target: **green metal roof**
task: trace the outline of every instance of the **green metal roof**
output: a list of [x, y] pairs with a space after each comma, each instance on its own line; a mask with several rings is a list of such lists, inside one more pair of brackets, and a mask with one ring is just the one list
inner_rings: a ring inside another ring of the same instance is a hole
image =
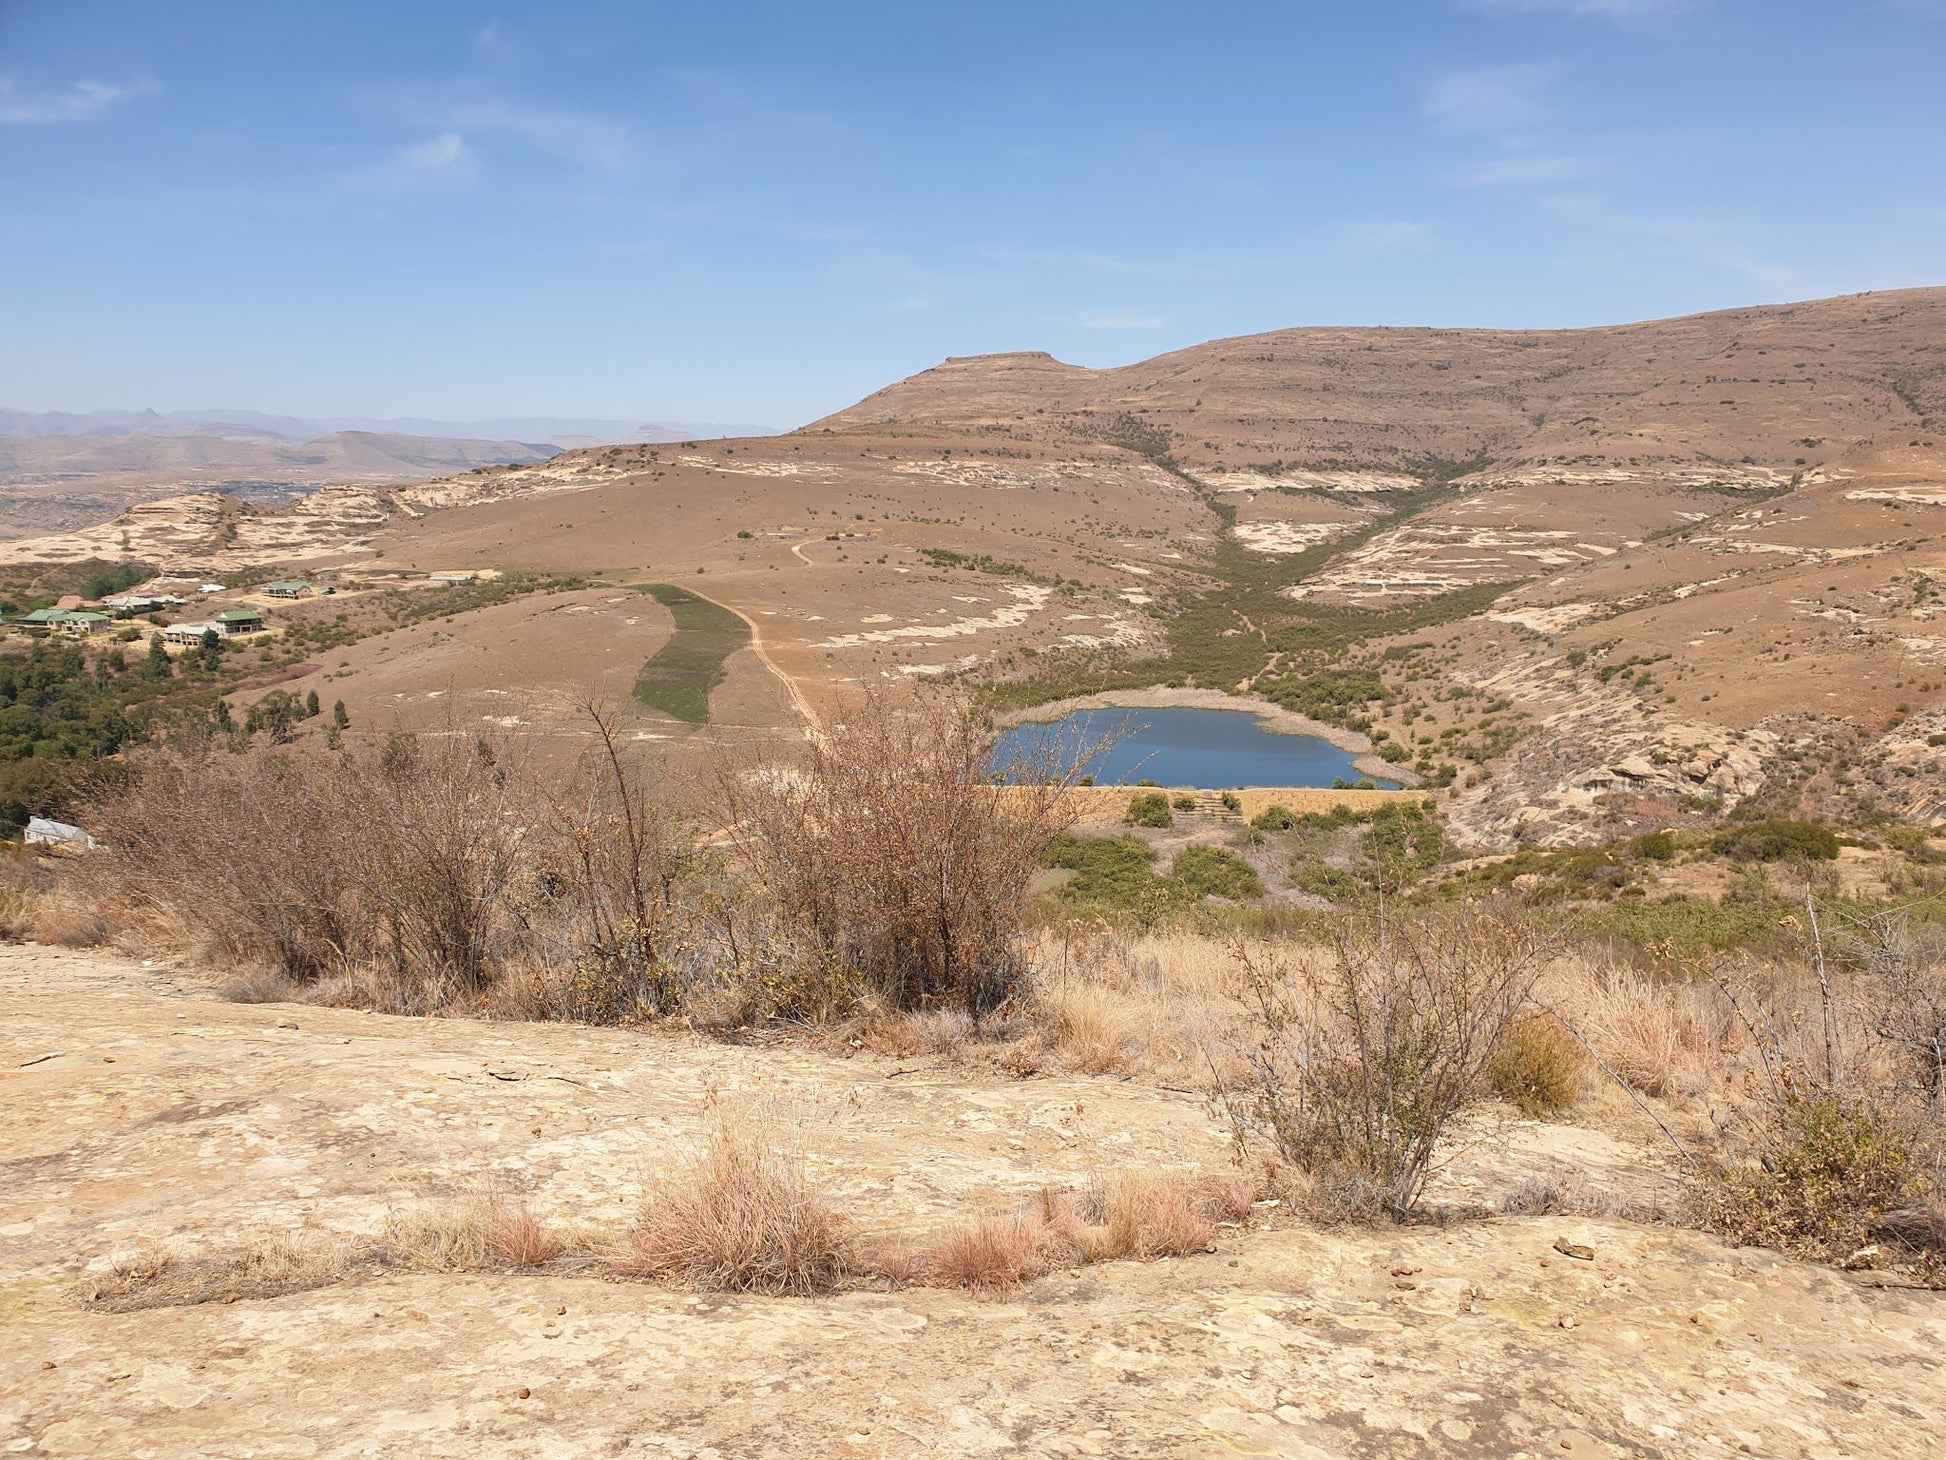
[[219, 612], [215, 616], [216, 621], [233, 622], [251, 620], [261, 620], [263, 616], [259, 611], [252, 609], [232, 609]]
[[304, 590], [313, 586], [306, 580], [283, 580], [277, 582], [273, 582], [266, 585], [266, 591], [273, 592], [280, 590]]

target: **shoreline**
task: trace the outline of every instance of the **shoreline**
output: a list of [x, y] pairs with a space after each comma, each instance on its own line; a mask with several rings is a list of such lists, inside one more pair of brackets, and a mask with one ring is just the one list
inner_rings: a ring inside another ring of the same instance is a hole
[[1419, 787], [1419, 776], [1407, 767], [1390, 763], [1377, 755], [1372, 741], [1363, 734], [1320, 722], [1255, 695], [1239, 695], [1212, 688], [1151, 688], [1106, 691], [1070, 697], [996, 715], [995, 724], [1008, 728], [1025, 723], [1053, 723], [1072, 713], [1119, 708], [1187, 708], [1251, 714], [1270, 733], [1316, 738], [1353, 755], [1352, 767], [1361, 775], [1394, 783], [1401, 791]]

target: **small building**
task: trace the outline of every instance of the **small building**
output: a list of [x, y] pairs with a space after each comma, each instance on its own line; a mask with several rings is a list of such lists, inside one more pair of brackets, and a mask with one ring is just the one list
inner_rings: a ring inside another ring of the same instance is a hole
[[56, 600], [55, 608], [64, 611], [71, 611], [79, 609], [85, 600], [78, 594], [66, 594]]
[[227, 591], [226, 585], [218, 583], [206, 583], [200, 585], [199, 592], [204, 595], [217, 594]]
[[183, 604], [185, 600], [171, 595], [137, 595], [129, 594], [112, 596], [102, 599], [102, 606], [124, 616], [141, 617]]
[[31, 634], [45, 634], [64, 623], [69, 615], [69, 611], [58, 608], [40, 608], [21, 616], [16, 622], [22, 628]]
[[177, 623], [163, 630], [164, 642], [190, 647], [200, 646], [204, 633], [212, 630], [214, 626], [206, 622]]
[[477, 574], [471, 571], [442, 571], [429, 574], [429, 581], [436, 584], [453, 584], [473, 581]]
[[265, 627], [264, 615], [253, 609], [239, 608], [221, 611], [213, 617], [210, 624], [221, 637], [233, 637], [263, 631]]
[[113, 622], [111, 615], [89, 610], [66, 612], [55, 626], [61, 632], [79, 637], [87, 637], [107, 629]]
[[299, 599], [313, 595], [314, 590], [310, 582], [299, 580], [282, 580], [267, 584], [263, 591], [270, 597], [281, 599]]

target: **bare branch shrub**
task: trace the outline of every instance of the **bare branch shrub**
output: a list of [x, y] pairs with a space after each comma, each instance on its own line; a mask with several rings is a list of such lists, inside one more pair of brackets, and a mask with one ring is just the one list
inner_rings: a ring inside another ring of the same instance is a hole
[[90, 815], [114, 878], [138, 907], [191, 930], [237, 966], [268, 966], [297, 983], [383, 971], [400, 1009], [421, 1012], [483, 988], [515, 933], [505, 903], [521, 869], [531, 799], [490, 738], [446, 736], [427, 742], [396, 736], [377, 760], [259, 747], [237, 753], [179, 748], [143, 757], [131, 788], [100, 800]]
[[428, 738], [393, 736], [372, 773], [360, 775], [350, 759], [334, 786], [350, 791], [350, 820], [334, 833], [351, 844], [361, 902], [377, 917], [385, 933], [385, 949], [397, 976], [418, 981], [423, 1004], [436, 1008], [456, 993], [477, 994], [489, 980], [512, 935], [501, 904], [520, 875], [535, 809], [532, 793], [505, 762], [504, 747], [493, 738], [450, 733]]
[[1247, 1079], [1220, 1092], [1240, 1140], [1262, 1136], [1308, 1176], [1327, 1215], [1409, 1214], [1440, 1159], [1440, 1145], [1458, 1116], [1487, 1093], [1486, 1064], [1512, 1021], [1526, 1008], [1551, 944], [1532, 923], [1497, 911], [1470, 910], [1426, 914], [1407, 921], [1347, 920], [1313, 965], [1237, 947], [1240, 990], [1252, 1023]]
[[797, 967], [779, 993], [785, 1007], [842, 1006], [868, 991], [898, 1010], [953, 1004], [981, 1016], [1019, 991], [1024, 967], [1018, 944], [1026, 888], [1049, 841], [1073, 823], [1068, 788], [1082, 759], [1051, 752], [1037, 762], [993, 765], [993, 728], [963, 700], [939, 696], [901, 705], [876, 692], [848, 706], [839, 724], [809, 745], [802, 767], [725, 773], [724, 784], [738, 850], [771, 906], [799, 941]]
[[692, 829], [654, 794], [647, 768], [624, 755], [618, 713], [590, 701], [582, 706], [597, 746], [568, 792], [554, 807], [540, 877], [544, 898], [534, 913], [552, 975], [541, 980], [541, 1001], [548, 1015], [601, 1024], [679, 1013], [712, 960], [707, 944], [721, 934], [721, 960], [734, 964], [741, 955], [736, 900]]
[[1899, 1055], [1925, 1099], [1936, 1106], [1946, 1103], [1946, 927], [1917, 923], [1908, 910], [1889, 910], [1858, 921], [1841, 945], [1872, 984], [1873, 1033]]
[[347, 813], [364, 799], [354, 782], [360, 771], [345, 760], [311, 758], [288, 750], [232, 754], [193, 746], [144, 756], [128, 790], [101, 798], [88, 812], [110, 877], [139, 909], [187, 927], [233, 965], [267, 964], [294, 981], [308, 982], [371, 950], [355, 900], [359, 881], [355, 843], [370, 832]]
[[708, 1289], [802, 1294], [830, 1291], [842, 1280], [852, 1260], [853, 1238], [848, 1226], [811, 1180], [791, 1122], [772, 1106], [718, 1106], [703, 1151], [690, 1167], [662, 1181], [648, 1196], [629, 1241], [628, 1266], [639, 1272], [670, 1277]]

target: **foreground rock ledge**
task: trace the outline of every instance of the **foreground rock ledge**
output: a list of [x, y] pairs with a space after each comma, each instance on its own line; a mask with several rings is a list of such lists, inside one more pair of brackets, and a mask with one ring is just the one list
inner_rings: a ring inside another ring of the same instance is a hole
[[[923, 1289], [806, 1301], [702, 1295], [588, 1278], [382, 1275], [279, 1299], [111, 1314], [78, 1310], [65, 1294], [83, 1265], [137, 1239], [170, 1239], [195, 1252], [302, 1227], [368, 1232], [391, 1204], [500, 1173], [560, 1220], [616, 1220], [657, 1164], [679, 1159], [697, 1129], [705, 1086], [778, 1088], [828, 1112], [818, 1151], [845, 1202], [867, 1221], [929, 1226], [974, 1203], [1147, 1158], [1187, 1168], [1221, 1163], [1222, 1136], [1197, 1102], [1102, 1080], [996, 1082], [926, 1071], [887, 1080], [893, 1065], [605, 1031], [405, 1020], [307, 1008], [216, 1004], [158, 971], [111, 959], [0, 946], [0, 1133], [0, 1453], [119, 1456], [1044, 1455], [1321, 1456], [1898, 1455], [1931, 1453], [1946, 1413], [1946, 1301], [1666, 1229], [1553, 1217], [1372, 1233], [1257, 1232], [1201, 1258], [1060, 1273], [1000, 1300]], [[1593, 1249], [1592, 1263], [1556, 1252], [1561, 1237]]]

